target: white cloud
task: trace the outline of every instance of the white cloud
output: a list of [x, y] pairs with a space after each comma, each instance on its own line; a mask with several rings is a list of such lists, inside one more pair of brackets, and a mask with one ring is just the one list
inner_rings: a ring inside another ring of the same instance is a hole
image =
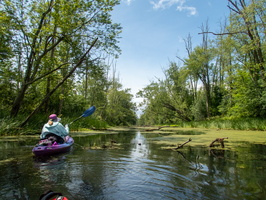
[[153, 9], [165, 9], [177, 4], [177, 10], [180, 11], [184, 11], [182, 10], [189, 11], [189, 15], [195, 15], [197, 12], [196, 8], [194, 7], [185, 6], [186, 0], [157, 0], [157, 2], [153, 1], [151, 1], [149, 2], [153, 5]]
[[164, 9], [168, 7], [170, 7], [175, 4], [183, 4], [184, 2], [184, 0], [159, 0], [157, 3], [153, 1], [150, 2], [153, 6], [154, 9]]
[[185, 10], [189, 11], [189, 15], [196, 15], [197, 11], [195, 7], [181, 6], [177, 6], [177, 10], [181, 11]]
[[132, 1], [135, 1], [133, 0], [122, 0], [128, 5], [130, 5]]

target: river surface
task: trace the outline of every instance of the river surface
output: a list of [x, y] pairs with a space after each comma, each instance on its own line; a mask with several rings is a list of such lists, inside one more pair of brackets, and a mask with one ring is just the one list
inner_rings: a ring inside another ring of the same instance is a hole
[[40, 195], [50, 190], [60, 192], [70, 200], [155, 200], [160, 199], [164, 200], [199, 199], [213, 200], [248, 199], [266, 199], [266, 145], [243, 142], [238, 144], [237, 148], [231, 149], [212, 149], [202, 146], [185, 146], [179, 151], [161, 148], [163, 146], [152, 141], [159, 135], [151, 133], [142, 133], [137, 131], [114, 134], [106, 134], [83, 136], [74, 136], [75, 144], [70, 152], [60, 155], [43, 158], [36, 158], [31, 151], [38, 138], [22, 137], [18, 139], [11, 138], [0, 138], [0, 199], [21, 199], [38, 200]]

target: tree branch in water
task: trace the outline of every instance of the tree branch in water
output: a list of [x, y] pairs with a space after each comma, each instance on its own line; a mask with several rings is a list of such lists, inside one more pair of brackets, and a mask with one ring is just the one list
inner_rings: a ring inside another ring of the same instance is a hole
[[188, 141], [184, 142], [183, 144], [179, 144], [178, 147], [174, 148], [175, 149], [179, 149], [183, 147], [183, 146], [193, 140], [190, 138], [189, 137]]

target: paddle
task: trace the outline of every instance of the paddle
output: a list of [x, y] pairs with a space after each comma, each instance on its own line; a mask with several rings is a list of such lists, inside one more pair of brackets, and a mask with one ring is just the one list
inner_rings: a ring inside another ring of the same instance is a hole
[[95, 112], [96, 108], [95, 106], [91, 106], [90, 108], [85, 111], [84, 112], [82, 115], [73, 121], [69, 123], [69, 125], [78, 120], [84, 117], [87, 117], [91, 115]]

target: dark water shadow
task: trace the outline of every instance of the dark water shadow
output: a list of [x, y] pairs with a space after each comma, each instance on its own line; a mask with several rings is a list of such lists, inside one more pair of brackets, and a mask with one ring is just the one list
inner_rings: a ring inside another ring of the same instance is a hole
[[35, 167], [44, 166], [55, 165], [60, 164], [64, 162], [66, 158], [66, 155], [64, 154], [59, 154], [61, 155], [49, 156], [33, 156], [33, 159]]

